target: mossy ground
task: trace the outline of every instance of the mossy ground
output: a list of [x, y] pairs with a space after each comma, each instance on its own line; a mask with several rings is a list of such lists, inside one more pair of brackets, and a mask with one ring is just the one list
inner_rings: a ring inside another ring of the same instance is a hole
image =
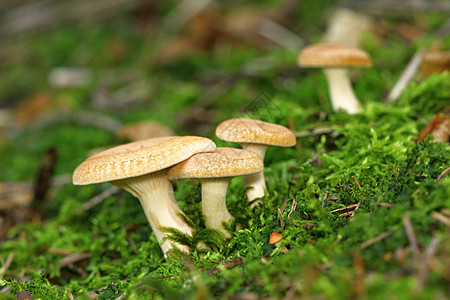
[[[418, 133], [433, 115], [450, 103], [450, 73], [434, 75], [424, 80], [418, 75], [396, 103], [387, 106], [383, 99], [416, 49], [430, 44], [433, 40], [431, 33], [443, 23], [445, 16], [436, 13], [414, 17], [428, 23], [428, 33], [408, 44], [392, 33], [381, 40], [371, 35], [364, 38], [363, 45], [373, 58], [374, 68], [353, 72], [355, 92], [364, 104], [364, 113], [351, 116], [343, 112], [331, 113], [325, 79], [319, 71], [293, 71], [297, 54], [283, 50], [243, 46], [220, 49], [211, 54], [198, 53], [162, 66], [146, 66], [145, 47], [155, 48], [151, 40], [131, 30], [131, 16], [124, 16], [92, 30], [67, 25], [29, 41], [34, 58], [33, 64], [13, 60], [3, 67], [6, 75], [0, 83], [1, 97], [21, 98], [38, 90], [47, 90], [55, 100], [69, 99], [71, 111], [93, 110], [90, 100], [98, 81], [85, 88], [51, 89], [43, 78], [47, 71], [59, 65], [76, 65], [88, 68], [101, 75], [103, 69], [115, 66], [119, 75], [131, 70], [138, 72], [136, 80], [146, 87], [144, 103], [125, 110], [99, 112], [126, 123], [150, 119], [168, 124], [180, 134], [202, 134], [215, 140], [218, 146], [230, 146], [214, 136], [214, 128], [220, 121], [237, 116], [248, 116], [288, 126], [290, 121], [299, 132], [325, 125], [333, 134], [313, 134], [297, 139], [301, 147], [268, 149], [265, 172], [269, 193], [262, 205], [251, 211], [247, 205], [242, 180], [234, 179], [229, 187], [227, 199], [229, 209], [236, 221], [231, 240], [224, 240], [221, 235], [206, 229], [201, 218], [199, 184], [193, 181], [181, 181], [175, 186], [177, 200], [196, 229], [195, 240], [186, 240], [193, 247], [201, 241], [209, 245], [211, 250], [196, 249], [187, 257], [176, 253], [164, 259], [137, 200], [125, 192], [116, 193], [87, 211], [81, 208], [84, 203], [111, 187], [107, 184], [80, 187], [69, 184], [54, 189], [40, 222], [28, 222], [15, 226], [0, 244], [2, 264], [12, 252], [15, 258], [0, 280], [0, 286], [12, 285], [11, 292], [0, 297], [14, 299], [15, 292], [28, 290], [35, 299], [68, 299], [67, 289], [78, 299], [87, 299], [86, 292], [98, 291], [98, 299], [114, 299], [120, 296], [131, 299], [207, 299], [211, 297], [244, 299], [248, 297], [334, 299], [350, 298], [363, 299], [444, 299], [448, 297], [450, 235], [448, 226], [433, 217], [434, 213], [450, 208], [450, 178], [435, 181], [450, 164], [450, 145], [427, 140], [423, 143], [415, 143]], [[57, 175], [71, 173], [85, 158], [90, 149], [122, 143], [112, 133], [104, 129], [59, 121], [56, 126], [27, 128], [13, 138], [3, 141], [0, 150], [0, 181], [33, 180], [39, 167], [41, 155], [52, 146], [58, 152]], [[297, 29], [309, 42], [318, 40], [325, 26], [326, 14], [312, 1], [304, 1], [303, 10], [296, 12], [300, 20]], [[240, 75], [242, 65], [260, 57], [269, 57], [272, 66], [254, 76]], [[84, 260], [60, 268], [63, 255], [49, 249], [63, 249], [71, 253], [88, 253]], [[204, 107], [206, 102], [208, 121], [183, 122], [193, 106]], [[121, 59], [107, 54], [110, 40], [120, 40], [128, 49]], [[243, 257], [244, 264], [209, 275], [206, 271], [238, 258]], [[359, 204], [352, 217], [338, 216], [347, 211], [330, 212], [352, 204]], [[270, 233], [283, 231], [283, 238], [278, 245], [269, 245]], [[411, 224], [417, 238], [417, 249], [406, 233]], [[308, 19], [314, 24], [306, 34], [301, 27]], [[394, 18], [384, 20], [391, 26], [402, 21]], [[82, 36], [84, 47], [73, 50]], [[220, 84], [214, 88], [211, 80], [215, 75]], [[123, 81], [110, 89], [128, 86]], [[320, 111], [326, 111], [326, 119], [318, 117]], [[440, 40], [446, 48], [450, 39]], [[33, 280], [21, 282], [26, 277]]]

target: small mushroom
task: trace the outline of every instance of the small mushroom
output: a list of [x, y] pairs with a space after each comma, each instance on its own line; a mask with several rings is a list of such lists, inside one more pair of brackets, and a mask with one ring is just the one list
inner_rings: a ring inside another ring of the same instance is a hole
[[277, 232], [272, 232], [269, 239], [269, 244], [275, 244], [279, 243], [282, 239], [282, 234]]
[[163, 239], [168, 235], [160, 229], [164, 227], [174, 228], [188, 235], [192, 235], [192, 229], [187, 225], [182, 217], [183, 213], [174, 199], [172, 186], [167, 177], [167, 168], [187, 159], [196, 153], [214, 151], [216, 145], [208, 138], [191, 136], [183, 137], [160, 137], [126, 144], [103, 151], [88, 158], [76, 168], [73, 174], [73, 184], [78, 185], [83, 185], [106, 182], [113, 184], [129, 192], [139, 199], [148, 220], [165, 256], [170, 249], [175, 245], [183, 252], [189, 252], [188, 247]]
[[227, 188], [231, 179], [236, 176], [240, 176], [255, 173], [263, 170], [263, 162], [259, 155], [250, 151], [225, 147], [223, 148], [217, 148], [215, 152], [207, 153], [199, 153], [169, 169], [168, 174], [169, 180], [174, 180], [188, 178], [198, 178], [202, 186], [202, 212], [206, 219], [205, 223], [207, 227], [215, 229], [221, 232], [228, 238], [230, 235], [222, 226], [223, 222], [229, 223], [233, 218], [226, 208], [226, 198]]
[[368, 67], [372, 65], [370, 56], [363, 50], [356, 48], [333, 44], [316, 44], [304, 48], [299, 55], [298, 60], [298, 66], [305, 67], [322, 68], [326, 76], [328, 83], [330, 96], [333, 110], [343, 109], [350, 114], [354, 114], [361, 111], [360, 103], [353, 91], [348, 73], [348, 67]]
[[[287, 127], [258, 120], [243, 118], [237, 118], [224, 121], [219, 124], [216, 130], [216, 136], [225, 141], [238, 143], [242, 146], [244, 150], [249, 150], [256, 153], [264, 160], [266, 151], [269, 146], [273, 146], [290, 147], [296, 145], [296, 140], [295, 136]], [[264, 197], [266, 191], [266, 187], [263, 170], [259, 172], [244, 176], [244, 185], [251, 188], [247, 190], [248, 201], [251, 202], [258, 198]], [[255, 201], [252, 205], [257, 204]]]

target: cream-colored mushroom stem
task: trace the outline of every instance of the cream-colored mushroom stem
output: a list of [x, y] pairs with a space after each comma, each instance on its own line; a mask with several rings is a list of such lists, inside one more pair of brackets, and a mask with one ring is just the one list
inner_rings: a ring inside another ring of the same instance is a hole
[[355, 95], [353, 90], [348, 72], [348, 70], [343, 68], [326, 68], [322, 71], [325, 73], [327, 79], [331, 102], [334, 111], [341, 109], [345, 110], [350, 114], [355, 114], [361, 112], [361, 106], [359, 101]]
[[[252, 174], [244, 176], [244, 185], [246, 188], [251, 187], [247, 191], [247, 197], [249, 202], [252, 202], [251, 207], [253, 207], [262, 201], [254, 201], [255, 199], [264, 197], [267, 192], [267, 190], [264, 175], [263, 169], [262, 171]], [[268, 146], [264, 145], [247, 143], [241, 143], [244, 150], [248, 150], [253, 152], [259, 155], [263, 161], [267, 150]]]
[[127, 191], [139, 199], [149, 223], [156, 237], [165, 256], [167, 255], [167, 252], [175, 246], [185, 253], [189, 253], [190, 249], [187, 246], [176, 243], [167, 239], [163, 241], [167, 234], [160, 229], [163, 227], [173, 228], [192, 236], [192, 230], [188, 224], [182, 218], [183, 213], [177, 204], [174, 196], [172, 184], [167, 179], [166, 170], [157, 172], [137, 177], [115, 181], [111, 183]]
[[217, 230], [223, 233], [225, 237], [229, 238], [231, 236], [228, 231], [226, 231], [221, 222], [225, 222], [227, 223], [234, 219], [226, 208], [226, 198], [227, 190], [231, 177], [225, 177], [223, 178], [212, 178], [200, 179], [202, 187], [202, 212], [205, 217], [205, 225], [209, 228]]

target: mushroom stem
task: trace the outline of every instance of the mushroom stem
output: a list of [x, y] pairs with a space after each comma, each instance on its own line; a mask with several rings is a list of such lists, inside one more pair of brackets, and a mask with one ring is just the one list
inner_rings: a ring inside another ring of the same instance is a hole
[[223, 178], [214, 178], [200, 179], [202, 186], [202, 212], [206, 219], [205, 224], [208, 228], [212, 228], [221, 232], [225, 235], [226, 239], [232, 236], [223, 228], [222, 221], [227, 223], [234, 219], [231, 215], [227, 209], [226, 204], [226, 198], [227, 188], [230, 181], [232, 177], [225, 177]]
[[142, 206], [148, 221], [160, 245], [165, 257], [167, 256], [167, 252], [175, 246], [185, 253], [190, 253], [188, 247], [169, 240], [163, 240], [168, 234], [162, 231], [161, 227], [173, 228], [192, 236], [192, 230], [186, 223], [182, 217], [183, 213], [177, 204], [174, 196], [172, 184], [167, 179], [166, 170], [157, 172], [133, 178], [124, 179], [111, 182], [113, 184], [127, 191], [137, 198], [138, 198]]
[[355, 95], [351, 83], [350, 78], [348, 74], [348, 70], [343, 68], [326, 68], [322, 71], [325, 73], [327, 79], [332, 107], [334, 111], [341, 109], [346, 111], [350, 114], [355, 114], [360, 112], [361, 110], [360, 102]]
[[[254, 201], [255, 199], [264, 197], [267, 192], [266, 184], [265, 183], [264, 174], [263, 169], [262, 171], [252, 174], [244, 176], [244, 187], [250, 187], [250, 189], [247, 189], [247, 197], [249, 202], [253, 202], [250, 207], [253, 207], [262, 201]], [[242, 143], [243, 150], [248, 150], [253, 152], [259, 155], [264, 162], [265, 154], [267, 150], [268, 146], [264, 145], [255, 144], [247, 143]]]

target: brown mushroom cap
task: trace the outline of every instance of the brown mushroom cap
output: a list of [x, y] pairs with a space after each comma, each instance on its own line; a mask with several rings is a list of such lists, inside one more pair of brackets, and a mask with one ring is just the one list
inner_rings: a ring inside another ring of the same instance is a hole
[[250, 151], [233, 148], [224, 147], [222, 148], [217, 148], [214, 152], [208, 153], [202, 153], [196, 154], [184, 161], [170, 168], [167, 174], [170, 180], [188, 178], [210, 178], [229, 177], [245, 175], [255, 173], [263, 170], [263, 162], [259, 155]]
[[105, 182], [134, 177], [151, 173], [165, 169], [182, 161], [197, 153], [203, 152], [214, 151], [215, 145], [213, 141], [207, 138], [192, 136], [185, 136], [181, 137], [163, 137], [150, 139], [122, 145], [103, 151], [91, 157], [86, 160], [76, 168], [73, 174], [73, 183], [76, 185], [82, 185]]
[[372, 63], [370, 56], [364, 51], [357, 48], [333, 44], [316, 44], [305, 47], [298, 56], [298, 65], [305, 67], [370, 67]]
[[282, 235], [281, 233], [273, 232], [272, 232], [269, 240], [269, 244], [275, 244], [281, 241], [282, 239]]
[[283, 126], [253, 119], [241, 118], [237, 118], [224, 121], [225, 122], [220, 123], [216, 129], [216, 135], [221, 139], [228, 142], [247, 143], [275, 146], [290, 147], [296, 145], [296, 137], [289, 129]]

